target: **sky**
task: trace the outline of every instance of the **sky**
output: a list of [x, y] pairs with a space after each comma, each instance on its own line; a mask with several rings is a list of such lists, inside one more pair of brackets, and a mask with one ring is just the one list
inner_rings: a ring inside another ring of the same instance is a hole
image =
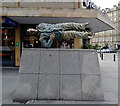
[[118, 3], [120, 0], [90, 0], [93, 2], [98, 6], [100, 6], [102, 10], [103, 9], [108, 8], [112, 8], [114, 4], [115, 5], [118, 5]]

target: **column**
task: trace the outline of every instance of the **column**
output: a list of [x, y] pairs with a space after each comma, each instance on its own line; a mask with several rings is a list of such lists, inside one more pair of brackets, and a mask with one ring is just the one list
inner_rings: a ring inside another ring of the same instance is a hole
[[75, 38], [74, 41], [74, 49], [83, 49], [83, 39], [81, 38]]
[[91, 46], [92, 44], [92, 38], [90, 38], [89, 43]]
[[19, 66], [20, 64], [20, 24], [15, 30], [15, 66]]

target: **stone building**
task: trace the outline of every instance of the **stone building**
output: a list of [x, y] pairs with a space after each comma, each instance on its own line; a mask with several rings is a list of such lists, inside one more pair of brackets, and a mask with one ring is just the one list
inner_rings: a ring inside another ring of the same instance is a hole
[[[50, 24], [69, 22], [74, 22], [81, 23], [90, 22], [90, 24], [87, 29], [91, 29], [94, 32], [100, 32], [104, 30], [110, 30], [114, 29], [114, 23], [104, 14], [103, 14], [95, 4], [89, 5], [90, 4], [89, 0], [2, 0], [2, 46], [6, 49], [2, 49], [3, 54], [2, 55], [4, 60], [6, 60], [2, 62], [8, 65], [10, 64], [10, 63], [15, 66], [19, 66], [20, 62], [20, 58], [22, 50], [23, 44], [27, 47], [34, 47], [35, 36], [32, 36], [28, 37], [25, 31], [29, 28], [35, 28], [39, 23], [43, 22], [52, 23]], [[75, 49], [79, 49], [83, 48], [83, 40], [81, 39], [74, 39], [73, 41]]]
[[107, 45], [108, 43], [109, 49], [119, 48], [118, 47], [120, 43], [120, 39], [119, 35], [120, 31], [117, 30], [119, 30], [118, 25], [120, 18], [119, 19], [120, 12], [118, 12], [119, 10], [118, 6], [114, 5], [113, 8], [109, 9], [111, 8], [107, 8], [102, 11], [106, 14], [104, 15], [107, 15], [110, 19], [110, 20], [114, 22], [115, 26], [115, 29], [113, 30], [109, 30], [96, 33], [95, 34], [95, 35], [92, 39], [92, 43], [93, 45], [98, 44], [99, 47], [103, 47], [106, 43]]

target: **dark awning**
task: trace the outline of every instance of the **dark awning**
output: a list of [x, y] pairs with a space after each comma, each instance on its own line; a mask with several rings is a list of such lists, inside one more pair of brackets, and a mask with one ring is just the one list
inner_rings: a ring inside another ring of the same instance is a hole
[[99, 32], [107, 30], [112, 30], [113, 28], [113, 27], [96, 18], [81, 18], [75, 17], [77, 18], [73, 17], [17, 17], [19, 16], [15, 17], [16, 16], [12, 17], [8, 17], [15, 21], [19, 23], [20, 24], [32, 24], [47, 23], [51, 23], [51, 24], [55, 23], [53, 24], [58, 23], [72, 22], [81, 23], [90, 22], [90, 25], [88, 27], [93, 29], [93, 32]]

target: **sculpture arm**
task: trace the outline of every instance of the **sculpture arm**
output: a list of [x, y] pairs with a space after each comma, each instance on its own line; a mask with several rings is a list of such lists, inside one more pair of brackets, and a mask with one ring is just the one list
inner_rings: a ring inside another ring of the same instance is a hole
[[39, 41], [45, 46], [43, 47], [50, 48], [53, 42], [53, 40], [49, 39], [48, 41], [45, 39], [43, 35], [41, 35]]

